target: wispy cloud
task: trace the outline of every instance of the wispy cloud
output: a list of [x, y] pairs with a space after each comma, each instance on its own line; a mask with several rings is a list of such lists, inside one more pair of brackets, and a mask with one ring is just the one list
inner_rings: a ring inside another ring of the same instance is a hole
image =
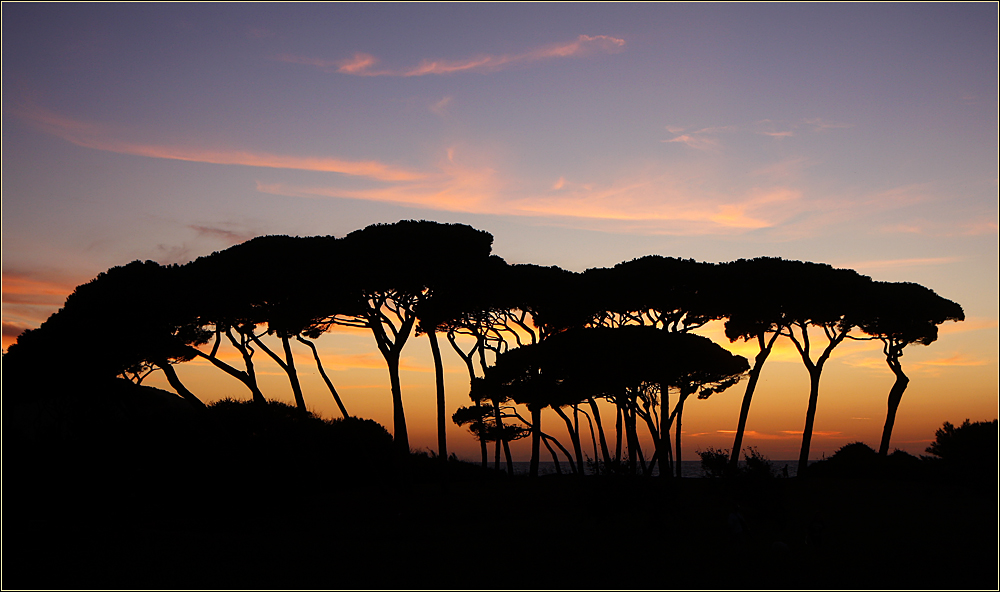
[[4, 302], [27, 304], [60, 304], [68, 294], [72, 292], [77, 284], [71, 284], [65, 281], [42, 278], [33, 273], [22, 273], [14, 271], [4, 271], [2, 275], [3, 281], [2, 289]]
[[[748, 430], [743, 433], [746, 439], [768, 440], [792, 440], [801, 439], [803, 431], [785, 430], [774, 433], [754, 431], [755, 430]], [[841, 437], [842, 432], [838, 431], [812, 431], [812, 437], [821, 439]], [[716, 433], [727, 434], [735, 434], [736, 430], [717, 430]]]
[[486, 73], [494, 72], [537, 61], [558, 58], [579, 57], [600, 53], [611, 53], [623, 50], [625, 40], [605, 35], [580, 35], [576, 40], [566, 43], [551, 44], [515, 54], [492, 55], [488, 54], [457, 60], [438, 60], [424, 59], [416, 66], [400, 69], [378, 69], [379, 60], [375, 56], [360, 52], [347, 59], [333, 60], [287, 54], [278, 55], [275, 59], [285, 62], [312, 66], [327, 72], [360, 76], [384, 76], [407, 77], [430, 75], [443, 75], [468, 72]]
[[951, 322], [940, 325], [939, 334], [952, 334], [980, 330], [997, 328], [1000, 323], [997, 319], [984, 317], [967, 317], [965, 321], [959, 322]]
[[258, 181], [257, 188], [264, 193], [311, 198], [322, 197], [344, 198], [386, 202], [431, 209], [485, 214], [541, 217], [642, 224], [658, 232], [689, 234], [742, 231], [764, 228], [780, 223], [799, 210], [802, 194], [794, 188], [779, 186], [751, 187], [736, 195], [706, 191], [692, 172], [660, 170], [641, 172], [606, 183], [572, 183], [563, 177], [548, 185], [530, 189], [510, 182], [493, 167], [488, 165], [470, 166], [457, 159], [453, 149], [438, 164], [438, 172], [419, 182], [395, 184], [372, 188], [358, 189], [329, 186], [308, 186]]
[[221, 148], [217, 149], [193, 146], [152, 144], [123, 140], [101, 125], [73, 120], [37, 106], [32, 105], [15, 111], [24, 119], [43, 131], [63, 139], [79, 146], [124, 154], [203, 163], [328, 172], [369, 178], [382, 181], [413, 181], [424, 177], [421, 173], [375, 161], [352, 161], [329, 157], [297, 156]]
[[696, 134], [684, 134], [671, 139], [662, 141], [666, 143], [681, 143], [691, 148], [708, 151], [718, 149], [720, 144], [717, 139]]
[[197, 232], [199, 238], [204, 237], [218, 239], [231, 245], [241, 243], [255, 237], [259, 233], [238, 229], [226, 228], [214, 226], [196, 225], [192, 224], [187, 227]]
[[666, 143], [681, 143], [694, 149], [706, 151], [719, 151], [723, 146], [719, 136], [738, 133], [762, 135], [777, 139], [782, 139], [798, 136], [797, 131], [816, 132], [823, 132], [831, 129], [850, 128], [852, 124], [828, 122], [819, 118], [788, 122], [766, 119], [748, 123], [696, 128], [673, 125], [668, 125], [664, 128], [676, 137], [662, 141]]
[[447, 110], [449, 106], [453, 100], [453, 96], [445, 96], [440, 100], [434, 103], [430, 106], [430, 110], [434, 113], [438, 115], [443, 117], [447, 114]]
[[[965, 354], [958, 353], [926, 360], [911, 360], [907, 357], [908, 361], [903, 364], [907, 373], [922, 372], [937, 375], [943, 368], [952, 367], [975, 367], [996, 364], [995, 360], [991, 361], [973, 357]], [[857, 368], [864, 368], [883, 372], [889, 372], [884, 356], [867, 355], [846, 357], [841, 360], [846, 365]]]

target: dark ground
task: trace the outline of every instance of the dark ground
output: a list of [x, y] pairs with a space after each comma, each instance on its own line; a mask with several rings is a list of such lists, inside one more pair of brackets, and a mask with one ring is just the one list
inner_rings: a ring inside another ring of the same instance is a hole
[[[403, 588], [434, 589], [773, 589], [998, 589], [998, 503], [995, 455], [978, 480], [955, 479], [968, 473], [900, 471], [890, 477], [847, 478], [834, 470], [801, 479], [696, 479], [668, 480], [559, 476], [502, 478], [465, 463], [451, 463], [448, 482], [439, 475], [441, 462], [416, 455], [403, 467], [392, 461], [392, 439], [383, 427], [366, 420], [327, 422], [302, 416], [283, 404], [221, 403], [197, 413], [160, 391], [113, 383], [80, 395], [5, 399], [3, 408], [2, 589], [301, 589]], [[733, 536], [729, 517], [738, 506], [749, 532], [742, 541]]]
[[[150, 475], [97, 474], [69, 471], [23, 483], [5, 469], [3, 488], [3, 588], [325, 588], [590, 588], [849, 588], [997, 588], [997, 491], [941, 482], [777, 479], [756, 484], [692, 478], [668, 483], [564, 477], [452, 480], [448, 485], [420, 476], [359, 485], [323, 477], [260, 479], [250, 475], [205, 477], [181, 483], [161, 481]], [[726, 520], [737, 502], [750, 530], [745, 542], [734, 540]]]

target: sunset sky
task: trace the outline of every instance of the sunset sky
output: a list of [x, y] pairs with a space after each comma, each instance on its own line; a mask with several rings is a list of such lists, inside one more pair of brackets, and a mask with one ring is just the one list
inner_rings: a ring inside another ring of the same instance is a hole
[[[56, 310], [73, 288], [109, 268], [137, 259], [180, 264], [262, 234], [341, 235], [373, 223], [417, 219], [465, 223], [494, 234], [494, 253], [513, 263], [534, 263], [581, 271], [651, 254], [716, 262], [763, 255], [851, 267], [877, 280], [918, 282], [963, 305], [967, 321], [943, 325], [938, 342], [908, 347], [902, 364], [912, 379], [899, 411], [892, 445], [920, 454], [943, 421], [988, 420], [998, 415], [998, 10], [996, 4], [415, 4], [82, 4], [3, 4], [2, 204], [3, 346]], [[848, 342], [837, 349], [823, 376], [812, 452], [816, 459], [857, 439], [877, 447], [892, 377], [875, 342]], [[807, 400], [809, 376], [791, 346], [783, 345], [764, 368], [744, 442], [777, 459], [796, 458]], [[349, 411], [392, 427], [388, 377], [370, 334], [346, 328], [318, 340]], [[412, 338], [404, 351], [403, 395], [413, 448], [434, 448], [433, 375], [426, 338]], [[685, 408], [685, 458], [708, 446], [730, 447], [744, 385]], [[202, 400], [250, 396], [241, 384], [207, 365], [181, 365], [179, 375]], [[468, 377], [458, 356], [446, 349], [449, 412], [468, 403]], [[337, 410], [302, 349], [307, 403], [328, 418]], [[291, 391], [277, 366], [264, 364], [264, 394], [291, 401]], [[463, 427], [450, 426], [450, 448], [464, 458], [476, 458], [477, 445]], [[545, 428], [568, 443], [553, 413]], [[716, 325], [704, 333], [730, 348]], [[518, 458], [527, 460], [527, 442], [518, 442]], [[732, 351], [752, 355], [741, 343]]]

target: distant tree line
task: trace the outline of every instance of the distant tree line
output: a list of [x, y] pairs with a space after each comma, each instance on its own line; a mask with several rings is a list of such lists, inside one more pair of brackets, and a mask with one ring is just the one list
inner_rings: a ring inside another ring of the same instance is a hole
[[[345, 419], [349, 410], [325, 369], [314, 341], [336, 325], [368, 328], [388, 368], [393, 414], [393, 443], [398, 455], [410, 453], [399, 372], [401, 351], [411, 336], [426, 335], [435, 365], [439, 457], [448, 458], [441, 335], [469, 369], [470, 405], [452, 411], [452, 421], [467, 426], [479, 442], [484, 466], [492, 443], [494, 466], [499, 467], [503, 452], [510, 473], [510, 441], [531, 437], [531, 475], [537, 475], [542, 445], [557, 463], [561, 454], [574, 472], [583, 473], [587, 432], [597, 472], [649, 474], [658, 462], [661, 475], [680, 474], [682, 410], [692, 394], [701, 399], [746, 382], [729, 464], [736, 467], [751, 403], [763, 365], [780, 337], [791, 341], [810, 374], [808, 401], [799, 460], [800, 472], [808, 461], [822, 371], [835, 347], [847, 339], [877, 339], [896, 379], [890, 391], [879, 455], [887, 455], [897, 410], [909, 380], [899, 362], [907, 344], [932, 344], [943, 321], [965, 319], [961, 306], [918, 284], [878, 282], [856, 272], [823, 264], [763, 257], [716, 264], [653, 255], [580, 273], [529, 264], [509, 264], [491, 252], [493, 236], [465, 225], [418, 221], [371, 225], [342, 237], [262, 236], [183, 265], [136, 261], [107, 271], [75, 289], [63, 306], [38, 328], [23, 332], [4, 358], [6, 367], [42, 382], [55, 371], [82, 383], [97, 377], [124, 377], [138, 384], [151, 372], [160, 371], [177, 394], [197, 408], [205, 405], [179, 378], [174, 366], [199, 358], [242, 383], [255, 403], [267, 404], [255, 373], [262, 354], [285, 372], [299, 413], [308, 413], [292, 349], [308, 347], [318, 371]], [[727, 339], [756, 342], [758, 351], [751, 362], [692, 332], [710, 321], [724, 320]], [[549, 407], [565, 424], [569, 448], [542, 427], [541, 410]], [[606, 431], [597, 403], [601, 399], [615, 405], [614, 432]], [[648, 459], [639, 442], [640, 423], [654, 442]], [[242, 363], [232, 364], [219, 355], [224, 344], [237, 352]]]

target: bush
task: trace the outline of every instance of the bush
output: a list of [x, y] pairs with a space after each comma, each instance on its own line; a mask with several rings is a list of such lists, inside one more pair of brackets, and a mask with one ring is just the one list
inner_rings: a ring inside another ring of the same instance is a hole
[[[765, 478], [772, 478], [776, 476], [773, 465], [769, 460], [754, 447], [747, 447], [743, 449], [744, 459], [743, 465], [737, 468], [736, 477], [756, 479]], [[714, 478], [728, 476], [730, 472], [729, 467], [730, 449], [716, 449], [711, 447], [704, 451], [698, 451], [705, 477]]]
[[936, 439], [926, 450], [933, 457], [923, 457], [927, 460], [940, 464], [945, 472], [952, 478], [962, 478], [983, 479], [987, 481], [995, 481], [997, 477], [998, 420], [971, 422], [967, 419], [957, 427], [949, 422], [944, 422], [943, 426], [935, 432]]
[[706, 450], [697, 452], [701, 458], [701, 466], [704, 472], [704, 477], [715, 478], [722, 477], [726, 474], [729, 461], [730, 449], [717, 449], [710, 447]]
[[745, 447], [744, 452], [745, 467], [743, 469], [743, 473], [750, 478], [771, 478], [775, 477], [774, 467], [770, 461], [754, 447]]

